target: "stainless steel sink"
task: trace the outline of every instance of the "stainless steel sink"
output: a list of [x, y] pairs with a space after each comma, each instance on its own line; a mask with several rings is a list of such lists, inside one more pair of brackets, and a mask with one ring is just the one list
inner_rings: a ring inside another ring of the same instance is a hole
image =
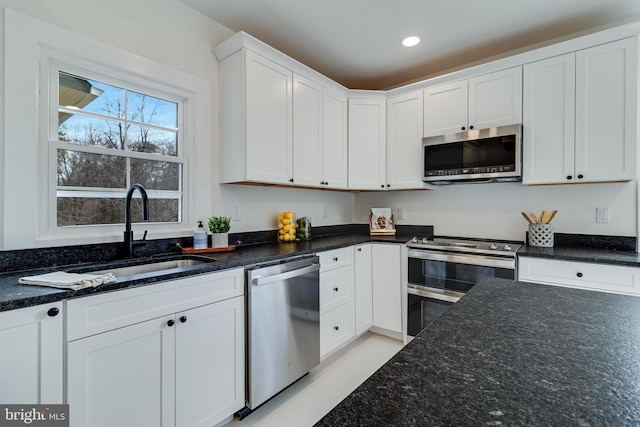
[[175, 258], [152, 258], [137, 262], [132, 265], [125, 265], [117, 264], [112, 267], [99, 266], [96, 270], [85, 271], [91, 274], [101, 274], [112, 273], [116, 278], [150, 273], [163, 272], [179, 268], [192, 267], [217, 261], [213, 258], [186, 256], [180, 256]]

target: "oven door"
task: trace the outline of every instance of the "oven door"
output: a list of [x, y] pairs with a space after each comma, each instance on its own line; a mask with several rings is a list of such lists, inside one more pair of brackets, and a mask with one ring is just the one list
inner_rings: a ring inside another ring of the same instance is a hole
[[407, 335], [414, 337], [442, 314], [453, 304], [459, 300], [464, 294], [455, 292], [409, 285], [408, 290]]
[[408, 254], [408, 286], [415, 285], [435, 289], [464, 293], [481, 280], [486, 277], [515, 279], [515, 259], [486, 255], [447, 253], [418, 249], [409, 249]]

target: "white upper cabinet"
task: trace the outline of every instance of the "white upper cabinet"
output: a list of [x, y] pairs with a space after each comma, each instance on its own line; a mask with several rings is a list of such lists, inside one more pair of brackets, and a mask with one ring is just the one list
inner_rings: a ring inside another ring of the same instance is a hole
[[386, 100], [382, 99], [349, 99], [348, 106], [348, 117], [349, 165], [348, 169], [349, 177], [348, 181], [349, 189], [358, 190], [381, 190], [386, 188]]
[[322, 164], [322, 105], [323, 99], [322, 86], [297, 74], [294, 75], [293, 98], [294, 111], [293, 116], [293, 139], [294, 143], [293, 156], [293, 182], [298, 185], [313, 186], [319, 186], [323, 179]]
[[523, 184], [535, 184], [619, 181], [635, 179], [637, 92], [637, 38], [633, 37], [528, 64], [524, 67], [523, 143]]
[[327, 188], [342, 189], [346, 189], [348, 185], [348, 174], [347, 111], [347, 96], [343, 94], [339, 94], [323, 87], [322, 120], [322, 163], [323, 179], [320, 183]]
[[275, 55], [267, 57], [250, 49], [242, 48], [220, 60], [220, 182], [225, 183], [236, 183], [249, 182], [338, 189], [347, 189], [347, 95], [340, 93], [340, 86], [319, 83], [294, 71], [295, 67]]
[[423, 169], [422, 158], [423, 103], [423, 91], [418, 91], [411, 93], [390, 98], [387, 101], [387, 136], [386, 140], [387, 148], [387, 165], [386, 174], [388, 189], [392, 190], [405, 189], [418, 189], [425, 188], [422, 178]]
[[467, 129], [468, 113], [468, 83], [467, 80], [429, 88], [424, 90], [424, 128], [423, 135], [424, 137], [449, 134], [459, 132]]
[[522, 67], [516, 67], [482, 75], [466, 80], [428, 88], [424, 90], [424, 126], [423, 137], [432, 136], [520, 123], [522, 119]]
[[634, 37], [628, 39], [579, 51], [576, 56], [576, 176], [585, 181], [603, 181], [630, 180], [635, 178], [635, 152], [637, 133], [638, 38]]
[[292, 168], [292, 87], [293, 75], [290, 70], [245, 48], [222, 60], [220, 66], [221, 83], [220, 88], [221, 108], [220, 181], [224, 183], [249, 181], [256, 182], [288, 184], [293, 177]]
[[293, 99], [293, 185], [337, 189], [347, 189], [347, 97], [332, 91], [302, 76], [294, 74]]

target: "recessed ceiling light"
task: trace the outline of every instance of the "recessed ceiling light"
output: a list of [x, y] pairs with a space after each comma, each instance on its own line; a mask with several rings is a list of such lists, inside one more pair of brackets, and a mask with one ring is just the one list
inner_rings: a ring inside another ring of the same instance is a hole
[[406, 37], [402, 42], [403, 46], [408, 47], [414, 46], [418, 44], [420, 42], [420, 38], [416, 36], [408, 36], [410, 37]]

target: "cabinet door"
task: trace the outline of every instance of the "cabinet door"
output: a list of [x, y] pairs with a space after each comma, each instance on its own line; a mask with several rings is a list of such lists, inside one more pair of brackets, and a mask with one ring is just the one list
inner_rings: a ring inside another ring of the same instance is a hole
[[316, 83], [299, 75], [294, 75], [293, 90], [293, 103], [294, 107], [293, 114], [293, 172], [294, 184], [306, 186], [320, 186], [323, 179], [321, 170], [322, 164], [322, 152], [321, 148], [322, 136], [321, 118], [322, 108], [322, 87]]
[[576, 52], [576, 161], [575, 172], [577, 177], [583, 176], [582, 181], [605, 181], [626, 180], [635, 179], [635, 151], [637, 112], [637, 94], [638, 46], [637, 37], [627, 39]]
[[372, 267], [371, 244], [356, 246], [354, 249], [354, 282], [355, 322], [355, 333], [358, 335], [368, 330], [373, 324], [373, 308], [372, 285]]
[[167, 322], [173, 320], [173, 316], [152, 320], [67, 343], [67, 398], [72, 414], [70, 418], [71, 426], [84, 427], [142, 426], [154, 427], [175, 425], [175, 326], [169, 326]]
[[522, 119], [522, 66], [476, 77], [469, 80], [469, 117], [468, 124], [470, 129], [480, 129], [521, 123]]
[[390, 189], [419, 189], [424, 187], [422, 180], [423, 167], [422, 160], [423, 103], [423, 91], [388, 99], [387, 104], [387, 181]]
[[347, 189], [347, 172], [348, 168], [347, 145], [347, 97], [330, 91], [323, 88], [322, 117], [322, 164], [324, 185], [328, 188], [343, 189]]
[[176, 425], [181, 426], [212, 426], [223, 420], [244, 406], [244, 297], [238, 297], [208, 305], [176, 314]]
[[372, 276], [373, 298], [373, 326], [382, 328], [396, 332], [402, 332], [402, 303], [401, 299], [402, 295], [400, 263], [400, 246], [392, 244], [372, 244]]
[[524, 65], [523, 141], [523, 184], [540, 184], [570, 182], [574, 179], [574, 146], [575, 136], [574, 129], [575, 111], [574, 107], [575, 91], [575, 54], [572, 53]]
[[63, 327], [62, 302], [14, 310], [0, 313], [0, 341], [4, 345], [0, 354], [0, 402], [7, 404], [58, 404], [63, 402]]
[[423, 93], [424, 111], [424, 137], [449, 134], [463, 131], [467, 129], [468, 115], [468, 84], [465, 79], [464, 81], [457, 82], [425, 89]]
[[349, 188], [356, 190], [378, 190], [386, 188], [386, 104], [385, 100], [369, 99], [350, 99], [348, 104], [349, 136], [348, 142], [349, 162]]
[[245, 92], [246, 102], [246, 171], [248, 180], [271, 183], [283, 183], [288, 184], [292, 178], [292, 72], [284, 67], [248, 50], [246, 50], [246, 88]]

